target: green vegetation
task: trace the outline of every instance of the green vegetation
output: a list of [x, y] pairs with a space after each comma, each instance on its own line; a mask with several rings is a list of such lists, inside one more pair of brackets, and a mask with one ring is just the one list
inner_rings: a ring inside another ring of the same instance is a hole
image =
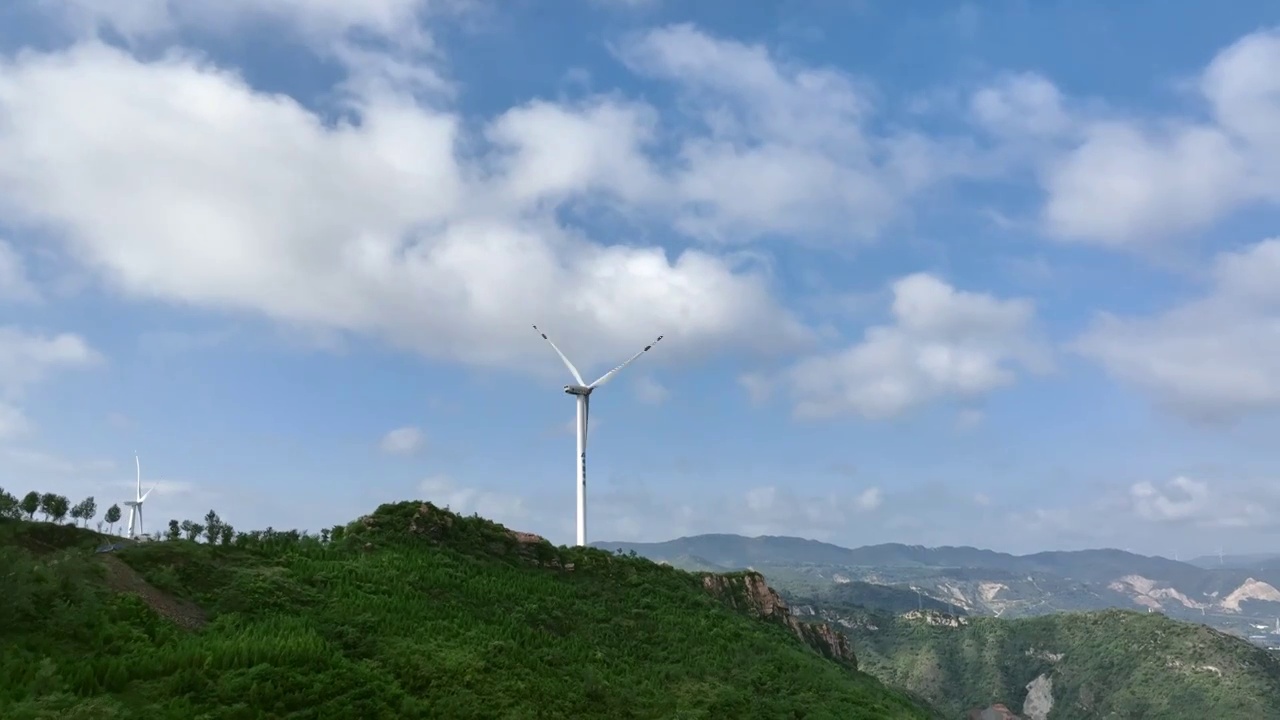
[[1052, 680], [1053, 720], [1124, 717], [1129, 720], [1202, 720], [1206, 718], [1280, 718], [1280, 661], [1262, 649], [1202, 625], [1171, 620], [1163, 615], [1114, 610], [1085, 613], [1067, 613], [1012, 620], [927, 613], [923, 619], [876, 613], [859, 608], [826, 605], [822, 617], [845, 621], [862, 669], [888, 683], [917, 695], [954, 718], [964, 717], [967, 711], [1001, 701], [1017, 712], [1028, 695], [1027, 685], [1042, 675]]
[[6, 720], [145, 717], [194, 719], [253, 718], [583, 718], [888, 719], [931, 717], [930, 712], [870, 677], [816, 653], [785, 624], [734, 610], [752, 603], [709, 593], [704, 577], [595, 549], [559, 548], [476, 517], [463, 518], [425, 503], [387, 504], [361, 520], [311, 535], [294, 531], [236, 532], [211, 513], [200, 523], [171, 521], [165, 541], [131, 544], [116, 552], [94, 552], [108, 537], [69, 525], [13, 519], [34, 515], [23, 502], [6, 494], [0, 527], [0, 716]]
[[[925, 610], [960, 616], [968, 614], [963, 608], [908, 589], [858, 581], [849, 581], [820, 588], [807, 594], [802, 602], [816, 604], [820, 606], [855, 606], [894, 615], [898, 615], [917, 610]], [[783, 592], [784, 596], [791, 598], [795, 594]]]

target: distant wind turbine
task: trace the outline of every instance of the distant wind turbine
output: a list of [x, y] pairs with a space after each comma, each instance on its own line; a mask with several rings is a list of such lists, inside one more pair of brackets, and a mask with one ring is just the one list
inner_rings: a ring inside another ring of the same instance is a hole
[[138, 536], [143, 535], [142, 511], [144, 501], [155, 488], [155, 484], [143, 494], [141, 489], [140, 468], [140, 460], [135, 452], [135, 461], [137, 470], [135, 492], [135, 499], [123, 502], [130, 510], [126, 535], [131, 538], [135, 538], [135, 520]]
[[651, 343], [619, 365], [590, 384], [585, 383], [579, 371], [547, 335], [534, 324], [533, 328], [548, 342], [570, 372], [577, 384], [564, 386], [564, 392], [576, 397], [576, 424], [577, 468], [576, 472], [577, 496], [577, 520], [576, 545], [582, 546], [586, 545], [586, 456], [590, 394], [611, 379], [620, 371], [654, 346], [663, 339], [661, 335]]

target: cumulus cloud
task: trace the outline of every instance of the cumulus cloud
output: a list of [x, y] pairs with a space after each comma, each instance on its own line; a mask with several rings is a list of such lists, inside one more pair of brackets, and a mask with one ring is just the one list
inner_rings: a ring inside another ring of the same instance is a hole
[[39, 383], [53, 372], [89, 367], [102, 361], [102, 356], [79, 335], [68, 333], [52, 335], [30, 331], [14, 326], [0, 326], [0, 441], [11, 440], [32, 431], [33, 424], [22, 409], [15, 402], [21, 399], [31, 387]]
[[425, 442], [425, 436], [419, 428], [410, 426], [390, 430], [382, 439], [380, 443], [380, 449], [385, 453], [395, 455], [408, 455], [418, 452], [423, 446]]
[[1061, 238], [1115, 247], [1176, 237], [1206, 226], [1232, 210], [1254, 202], [1280, 202], [1280, 78], [1271, 70], [1280, 64], [1280, 30], [1270, 29], [1249, 34], [1221, 51], [1195, 81], [1195, 92], [1210, 111], [1207, 120], [1191, 116], [1147, 120], [1115, 117], [1079, 120], [1079, 140], [1046, 168], [1044, 180], [1048, 198], [1042, 217], [1048, 230]]
[[704, 133], [682, 139], [678, 155], [679, 163], [671, 183], [678, 193], [677, 226], [702, 239], [739, 242], [774, 235], [840, 240], [873, 236], [901, 211], [903, 200], [932, 183], [967, 171], [967, 157], [953, 147], [913, 133], [878, 134], [868, 129], [875, 114], [870, 92], [860, 81], [836, 69], [788, 65], [775, 58], [765, 46], [713, 37], [688, 24], [663, 27], [634, 37], [617, 48], [619, 56], [634, 72], [676, 84]]
[[17, 0], [32, 5], [42, 5], [41, 10], [53, 13], [68, 27], [82, 33], [94, 33], [106, 27], [132, 42], [171, 34], [184, 27], [198, 27], [207, 32], [230, 32], [251, 23], [274, 22], [320, 45], [342, 38], [353, 30], [384, 38], [425, 40], [419, 21], [431, 12], [462, 10], [472, 3], [468, 0], [370, 0], [358, 3], [329, 0], [229, 0], [210, 4], [199, 0], [135, 0], [125, 3], [108, 0], [61, 0], [57, 3], [43, 3], [39, 0]]
[[1212, 264], [1210, 288], [1206, 294], [1161, 313], [1144, 317], [1124, 317], [1105, 313], [1098, 316], [1075, 343], [1075, 350], [1102, 364], [1111, 375], [1142, 390], [1158, 404], [1195, 420], [1231, 421], [1252, 413], [1280, 410], [1280, 282], [1280, 239], [1275, 237], [1237, 251], [1221, 253]]
[[423, 479], [418, 485], [424, 499], [463, 515], [474, 513], [516, 529], [521, 529], [520, 523], [528, 517], [525, 499], [519, 495], [459, 485], [452, 477], [444, 475], [435, 475]]
[[1275, 510], [1280, 509], [1274, 496], [1269, 507], [1258, 499], [1249, 497], [1237, 492], [1214, 491], [1208, 482], [1183, 476], [1178, 476], [1160, 486], [1146, 480], [1136, 483], [1129, 489], [1133, 512], [1144, 521], [1168, 523], [1190, 523], [1207, 527], [1243, 528], [1267, 524], [1275, 519]]
[[42, 380], [52, 371], [83, 367], [97, 363], [103, 358], [79, 335], [68, 333], [50, 335], [27, 331], [14, 326], [0, 326], [0, 394], [15, 398], [30, 386]]
[[1049, 368], [1046, 348], [1035, 338], [1035, 306], [1027, 299], [1000, 299], [987, 294], [962, 291], [929, 274], [913, 274], [893, 283], [892, 323], [868, 328], [861, 341], [842, 350], [803, 359], [783, 373], [799, 418], [820, 418], [852, 413], [870, 419], [892, 418], [932, 400], [950, 397], [969, 401], [1016, 381], [1019, 371], [1042, 372]]
[[598, 244], [562, 224], [533, 199], [585, 190], [620, 170], [586, 151], [545, 155], [515, 141], [545, 136], [536, 104], [494, 121], [493, 134], [518, 146], [496, 148], [492, 176], [460, 156], [461, 120], [450, 112], [428, 108], [394, 92], [382, 91], [352, 99], [360, 123], [329, 123], [288, 97], [254, 91], [239, 76], [180, 51], [146, 63], [112, 47], [89, 42], [55, 54], [28, 53], [0, 63], [0, 107], [7, 119], [0, 133], [0, 207], [25, 225], [56, 229], [70, 258], [97, 273], [110, 287], [131, 297], [255, 313], [295, 327], [368, 334], [433, 357], [477, 364], [516, 366], [532, 348], [527, 337], [530, 318], [594, 338], [577, 360], [584, 364], [625, 354], [643, 335], [667, 333], [671, 357], [722, 346], [785, 347], [807, 337], [808, 331], [776, 304], [765, 276], [707, 252], [690, 249], [670, 257], [662, 248]]
[[1048, 79], [1036, 73], [1018, 73], [1005, 75], [978, 89], [970, 99], [970, 111], [977, 123], [991, 133], [1010, 139], [1028, 138], [1035, 139], [1049, 139], [1058, 137], [1070, 131], [1076, 121], [1066, 108], [1066, 101], [1059, 89]]

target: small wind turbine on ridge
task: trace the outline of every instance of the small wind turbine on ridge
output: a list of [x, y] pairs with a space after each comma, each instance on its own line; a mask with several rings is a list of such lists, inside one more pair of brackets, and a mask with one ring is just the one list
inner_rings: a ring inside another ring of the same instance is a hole
[[634, 355], [590, 384], [585, 383], [579, 371], [546, 334], [535, 325], [532, 327], [548, 342], [570, 372], [577, 384], [564, 386], [564, 392], [576, 397], [577, 485], [577, 512], [576, 545], [581, 546], [586, 545], [586, 454], [590, 395], [597, 388], [609, 381], [620, 371], [653, 347], [664, 338], [660, 336]]
[[135, 452], [135, 462], [137, 470], [135, 492], [135, 499], [123, 502], [130, 510], [126, 535], [130, 538], [135, 538], [135, 519], [138, 537], [143, 534], [142, 511], [144, 501], [155, 488], [155, 484], [143, 494], [141, 490], [140, 467], [140, 459]]

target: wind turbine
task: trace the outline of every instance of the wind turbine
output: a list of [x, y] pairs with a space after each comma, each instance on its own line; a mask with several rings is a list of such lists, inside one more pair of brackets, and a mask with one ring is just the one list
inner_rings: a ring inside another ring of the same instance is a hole
[[142, 510], [144, 501], [155, 488], [155, 484], [143, 494], [141, 490], [140, 471], [140, 460], [135, 452], [135, 461], [137, 468], [135, 495], [135, 499], [123, 502], [130, 510], [127, 529], [127, 537], [134, 538], [135, 518], [137, 525], [138, 535], [142, 535]]
[[576, 544], [583, 547], [586, 543], [586, 455], [590, 396], [593, 391], [611, 379], [620, 371], [662, 340], [661, 336], [619, 365], [590, 384], [585, 383], [579, 371], [547, 335], [535, 325], [533, 327], [550, 345], [569, 370], [577, 384], [564, 386], [564, 392], [576, 397], [576, 429], [577, 465], [576, 475], [577, 493], [577, 521]]

